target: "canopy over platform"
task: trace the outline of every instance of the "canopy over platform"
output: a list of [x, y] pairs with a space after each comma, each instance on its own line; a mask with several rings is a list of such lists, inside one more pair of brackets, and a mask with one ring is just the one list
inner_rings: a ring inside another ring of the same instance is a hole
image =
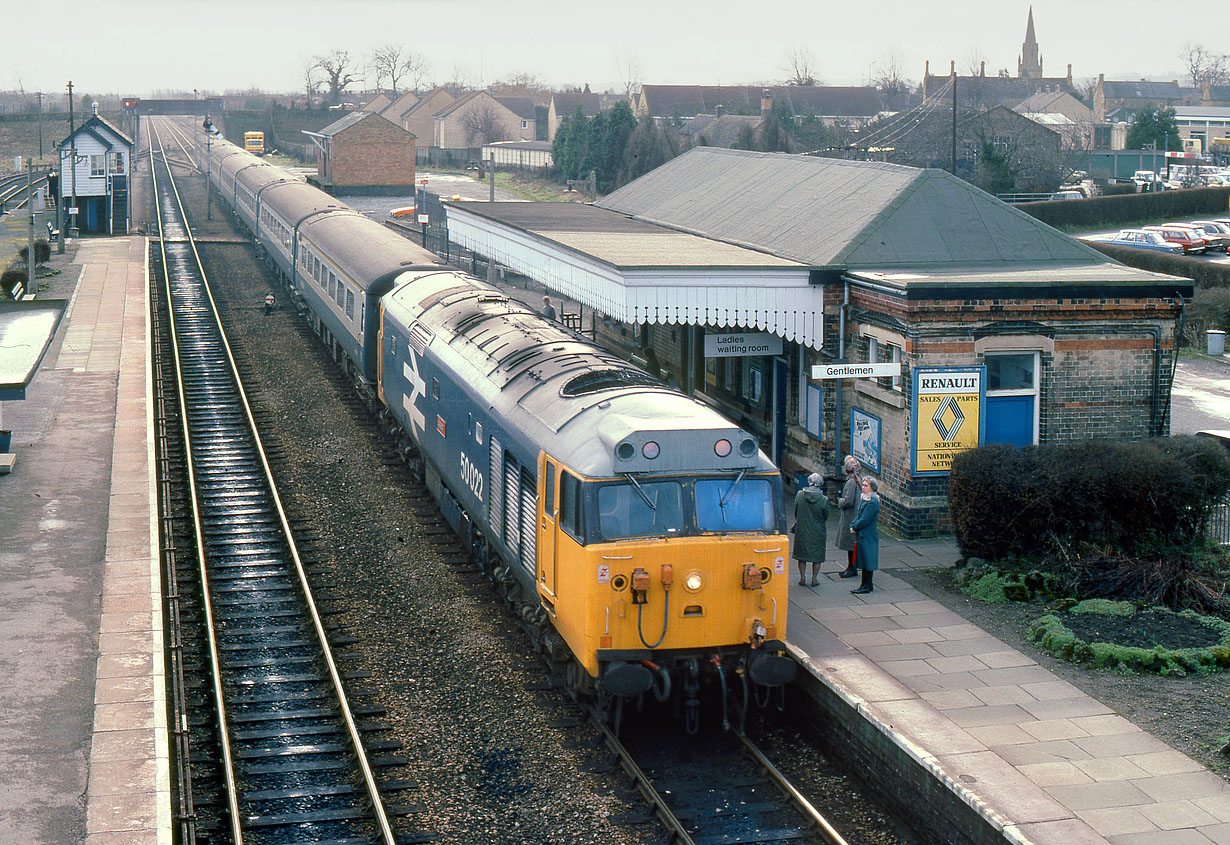
[[26, 391], [54, 337], [67, 306], [66, 300], [43, 300], [28, 302], [0, 302], [0, 401], [24, 399]]

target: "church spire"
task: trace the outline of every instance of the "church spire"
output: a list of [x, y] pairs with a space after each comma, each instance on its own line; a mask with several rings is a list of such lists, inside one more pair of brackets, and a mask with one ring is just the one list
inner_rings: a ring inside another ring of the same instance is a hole
[[1018, 62], [1018, 78], [1042, 78], [1042, 65], [1035, 33], [1034, 23], [1031, 5], [1028, 15], [1025, 40], [1022, 46], [1022, 52]]

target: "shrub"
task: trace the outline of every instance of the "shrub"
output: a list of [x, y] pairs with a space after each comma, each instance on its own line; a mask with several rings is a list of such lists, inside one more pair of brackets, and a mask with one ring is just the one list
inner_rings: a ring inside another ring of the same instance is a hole
[[0, 274], [0, 289], [5, 297], [11, 297], [12, 292], [18, 283], [25, 285], [27, 281], [27, 274], [24, 270], [14, 269], [9, 269]]
[[[45, 263], [50, 260], [50, 246], [46, 240], [35, 240], [35, 260], [36, 264], [40, 264]], [[29, 251], [28, 246], [23, 246], [19, 251], [20, 257], [22, 262], [28, 262], [28, 257]]]
[[[1169, 648], [1160, 644], [1148, 648], [1103, 642], [1088, 643], [1082, 640], [1056, 614], [1047, 614], [1036, 621], [1030, 634], [1032, 640], [1051, 655], [1071, 661], [1124, 671], [1148, 671], [1167, 676], [1184, 676], [1190, 672], [1204, 674], [1223, 667], [1230, 667], [1230, 622], [1185, 611], [1176, 615], [1197, 621], [1211, 629], [1219, 642], [1202, 648]], [[1137, 612], [1130, 604], [1121, 602], [1083, 602], [1072, 608], [1073, 612], [1100, 613], [1105, 615], [1130, 616]], [[1172, 611], [1152, 608], [1149, 613], [1166, 614]]]
[[1124, 601], [1115, 601], [1104, 599], [1087, 599], [1074, 605], [1068, 612], [1079, 614], [1085, 613], [1120, 616], [1133, 616], [1136, 610], [1132, 603]]
[[999, 560], [1011, 555], [1034, 557], [1099, 545], [1111, 554], [1149, 552], [1168, 547], [1189, 548], [1201, 535], [1213, 509], [1230, 489], [1230, 462], [1221, 446], [1204, 438], [1181, 436], [1128, 443], [1103, 441], [1019, 448], [998, 444], [967, 451], [954, 458], [949, 481], [949, 506], [954, 532], [963, 556]]

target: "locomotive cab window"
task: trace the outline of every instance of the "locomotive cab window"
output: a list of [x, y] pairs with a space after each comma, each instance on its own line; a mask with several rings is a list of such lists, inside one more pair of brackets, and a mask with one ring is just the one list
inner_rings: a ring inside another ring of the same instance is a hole
[[675, 480], [634, 485], [630, 483], [606, 484], [598, 490], [598, 526], [601, 536], [608, 540], [636, 537], [682, 534], [684, 530], [684, 502], [683, 485]]
[[695, 487], [697, 526], [702, 531], [728, 532], [733, 531], [772, 531], [775, 527], [775, 513], [772, 488], [767, 480], [730, 477], [726, 478], [696, 480]]
[[548, 460], [545, 464], [545, 470], [543, 478], [544, 498], [544, 515], [549, 518], [553, 518], [555, 509], [555, 465]]
[[584, 543], [584, 513], [582, 492], [583, 488], [577, 478], [565, 472], [560, 475], [559, 525], [564, 531], [579, 542]]

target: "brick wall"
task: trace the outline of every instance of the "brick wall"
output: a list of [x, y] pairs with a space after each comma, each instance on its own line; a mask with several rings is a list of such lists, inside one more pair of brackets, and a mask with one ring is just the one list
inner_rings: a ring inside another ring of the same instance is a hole
[[408, 133], [384, 118], [373, 116], [361, 120], [332, 137], [332, 184], [336, 187], [361, 186], [413, 186], [415, 182], [414, 138]]

